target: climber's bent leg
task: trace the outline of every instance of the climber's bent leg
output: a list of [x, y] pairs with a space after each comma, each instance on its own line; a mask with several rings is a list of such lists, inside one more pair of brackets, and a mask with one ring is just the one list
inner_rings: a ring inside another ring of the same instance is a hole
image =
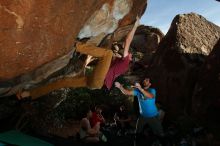
[[98, 89], [102, 88], [104, 81], [106, 75], [108, 71], [111, 64], [112, 56], [113, 54], [111, 50], [97, 47], [87, 44], [76, 44], [77, 48], [77, 51], [84, 54], [90, 55], [95, 57], [99, 57], [99, 60], [94, 70], [93, 71], [92, 75], [88, 77], [87, 84], [89, 88]]
[[104, 83], [104, 80], [109, 69], [111, 62], [112, 56], [113, 54], [111, 50], [103, 49], [99, 49], [102, 50], [104, 54], [103, 56], [99, 58], [99, 60], [92, 73], [89, 77], [88, 75], [87, 85], [89, 85], [87, 86], [93, 89], [101, 89]]
[[88, 87], [94, 89], [98, 89], [102, 88], [104, 81], [105, 78], [110, 66], [113, 53], [111, 50], [97, 47], [89, 44], [81, 44], [79, 43], [75, 45], [77, 47], [76, 51], [81, 53], [84, 54], [90, 55], [94, 57], [98, 57], [99, 59], [99, 60], [96, 66], [93, 71], [92, 75], [89, 76], [87, 82]]

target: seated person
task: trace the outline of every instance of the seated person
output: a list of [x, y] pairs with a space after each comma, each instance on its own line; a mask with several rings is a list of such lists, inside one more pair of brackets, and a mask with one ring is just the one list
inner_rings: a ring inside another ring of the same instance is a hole
[[103, 116], [102, 115], [102, 110], [101, 106], [97, 106], [96, 105], [95, 110], [92, 114], [91, 120], [90, 120], [92, 128], [93, 127], [99, 127], [100, 129], [100, 125], [105, 123], [105, 120]]
[[91, 143], [98, 142], [101, 140], [105, 142], [107, 141], [107, 138], [101, 133], [99, 128], [97, 127], [99, 126], [92, 128], [91, 129], [91, 125], [89, 120], [91, 119], [92, 115], [92, 113], [90, 109], [87, 109], [86, 112], [86, 114], [84, 118], [83, 117], [80, 123], [80, 128], [79, 135], [81, 140], [87, 143]]

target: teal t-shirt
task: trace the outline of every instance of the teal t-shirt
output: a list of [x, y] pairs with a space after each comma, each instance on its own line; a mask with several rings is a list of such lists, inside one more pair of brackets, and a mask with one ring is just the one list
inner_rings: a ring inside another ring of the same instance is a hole
[[152, 88], [148, 88], [148, 90], [146, 90], [154, 95], [154, 98], [149, 98], [144, 96], [144, 94], [142, 94], [142, 92], [137, 89], [134, 89], [133, 95], [136, 96], [137, 96], [139, 105], [140, 115], [144, 117], [153, 117], [158, 115], [158, 110], [155, 103], [156, 97], [156, 90]]

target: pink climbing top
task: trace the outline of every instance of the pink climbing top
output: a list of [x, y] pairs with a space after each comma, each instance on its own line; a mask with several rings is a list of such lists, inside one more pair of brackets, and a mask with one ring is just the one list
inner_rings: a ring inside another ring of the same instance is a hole
[[129, 66], [130, 58], [129, 60], [129, 55], [125, 56], [127, 57], [121, 58], [117, 58], [113, 61], [112, 62], [110, 67], [107, 73], [104, 83], [105, 85], [108, 89], [109, 91], [111, 88], [113, 83], [117, 77], [123, 74], [128, 70]]

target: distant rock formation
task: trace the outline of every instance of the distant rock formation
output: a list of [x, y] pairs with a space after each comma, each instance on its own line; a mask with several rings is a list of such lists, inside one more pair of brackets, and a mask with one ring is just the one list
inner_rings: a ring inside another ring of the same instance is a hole
[[192, 97], [197, 79], [199, 70], [201, 66], [204, 62], [207, 55], [209, 55], [212, 50], [214, 45], [216, 44], [220, 37], [220, 28], [212, 23], [208, 21], [203, 17], [194, 13], [189, 13], [191, 14], [177, 15], [174, 19], [168, 32], [164, 38], [159, 45], [159, 47], [154, 56], [151, 66], [147, 71], [147, 75], [151, 77], [152, 81], [156, 88], [158, 92], [157, 97], [164, 103], [165, 103], [168, 110], [173, 115], [191, 111]]
[[142, 26], [139, 26], [136, 32], [133, 40], [131, 46], [133, 48], [137, 51], [143, 53], [143, 57], [140, 61], [140, 63], [147, 65], [149, 65], [150, 61], [151, 60], [153, 55], [156, 51], [158, 48], [159, 44], [163, 38], [164, 36], [164, 34], [157, 28], [153, 28], [155, 27], [140, 25]]
[[[18, 90], [23, 88], [28, 89], [36, 86], [43, 81], [48, 80], [51, 75], [59, 71], [69, 64], [74, 50], [74, 41], [78, 38], [83, 39], [89, 37], [94, 37], [104, 32], [107, 35], [113, 32], [118, 28], [130, 25], [134, 22], [137, 15], [142, 16], [147, 6], [147, 0], [139, 0], [138, 2], [131, 0], [93, 0], [87, 1], [83, 0], [79, 1], [75, 0], [69, 1], [59, 1], [53, 0], [49, 1], [37, 0], [31, 1], [27, 0], [19, 1], [14, 1], [0, 2], [1, 31], [0, 36], [0, 60], [1, 64], [0, 69], [0, 96], [8, 96], [17, 92]], [[74, 65], [78, 66], [80, 64], [72, 62], [72, 75], [77, 74], [78, 70], [74, 70]], [[82, 66], [76, 68], [82, 69]]]
[[138, 27], [131, 45], [131, 51], [133, 51], [133, 57], [134, 61], [131, 66], [130, 68], [130, 72], [126, 73], [126, 78], [130, 81], [132, 82], [137, 81], [146, 76], [144, 71], [147, 70], [155, 53], [158, 48], [159, 44], [163, 38], [164, 36], [164, 34], [157, 28], [155, 28], [151, 26], [146, 26], [142, 25]]

